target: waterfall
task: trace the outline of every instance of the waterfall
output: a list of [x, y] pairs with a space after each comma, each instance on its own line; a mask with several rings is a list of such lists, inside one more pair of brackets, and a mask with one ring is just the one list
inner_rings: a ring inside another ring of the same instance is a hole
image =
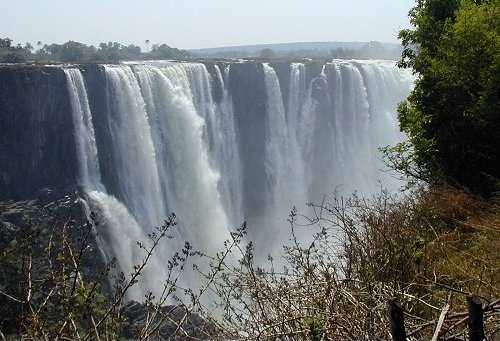
[[[119, 260], [120, 270], [128, 274], [142, 257], [140, 251], [137, 247], [136, 241], [145, 240], [145, 236], [134, 218], [123, 204], [114, 197], [107, 194], [101, 181], [95, 137], [90, 108], [82, 74], [78, 69], [72, 68], [63, 70], [67, 76], [74, 126], [74, 132], [77, 150], [78, 168], [80, 184], [85, 192], [85, 198], [81, 198], [89, 211], [97, 212], [99, 221], [107, 229], [98, 234], [97, 241], [105, 259], [109, 262], [114, 256]], [[130, 298], [140, 299], [146, 291], [150, 291], [163, 280], [165, 273], [160, 270], [160, 274], [156, 279], [154, 273], [158, 274], [158, 269], [154, 272], [148, 271], [151, 281], [149, 286], [140, 283], [128, 292]], [[159, 268], [160, 264], [153, 259], [151, 266]]]
[[90, 108], [82, 74], [79, 69], [64, 69], [68, 82], [68, 87], [72, 109], [72, 114], [74, 125], [75, 144], [77, 149], [79, 180], [81, 185], [86, 190], [95, 190], [102, 189], [95, 137]]
[[[291, 209], [295, 206], [303, 209], [307, 195], [306, 189], [308, 182], [305, 177], [304, 162], [298, 139], [298, 111], [299, 87], [298, 83], [300, 73], [292, 66], [290, 82], [292, 89], [288, 103], [288, 113], [286, 112], [278, 76], [273, 68], [269, 64], [264, 64], [264, 78], [267, 96], [266, 103], [268, 126], [267, 138], [264, 159], [265, 168], [267, 176], [270, 180], [270, 198], [266, 216], [258, 222], [266, 225], [268, 229], [274, 230], [275, 238], [271, 244], [278, 240], [284, 241], [288, 232], [284, 226]], [[269, 239], [265, 238], [259, 241], [261, 245]]]
[[265, 155], [264, 155], [266, 175], [270, 178], [271, 196], [271, 205], [270, 210], [277, 210], [279, 196], [287, 197], [290, 186], [286, 178], [290, 171], [289, 164], [288, 128], [285, 116], [285, 111], [283, 103], [281, 90], [278, 78], [274, 70], [271, 66], [264, 64], [265, 82], [267, 97], [266, 108], [268, 115], [268, 128]]
[[[207, 146], [203, 138], [203, 129], [208, 116], [214, 116], [213, 103], [209, 95], [209, 83], [204, 83], [205, 87], [192, 88], [189, 73], [199, 73], [201, 77], [192, 77], [196, 80], [206, 78], [206, 70], [199, 65], [174, 65], [159, 66], [152, 65], [136, 66], [136, 72], [143, 92], [150, 91], [150, 87], [158, 94], [156, 107], [151, 102], [146, 106], [151, 109], [148, 116], [154, 119], [153, 129], [158, 137], [154, 146], [162, 165], [161, 180], [167, 193], [166, 202], [170, 203], [169, 208], [177, 214], [181, 226], [185, 227], [182, 231], [182, 237], [207, 251], [213, 251], [216, 245], [221, 245], [223, 239], [229, 237], [229, 223], [217, 187], [220, 175], [210, 164]], [[150, 82], [144, 80], [149, 78]]]
[[[394, 190], [400, 185], [380, 170], [383, 166], [377, 154], [378, 147], [397, 142], [404, 138], [398, 131], [395, 109], [398, 102], [407, 96], [412, 86], [413, 75], [387, 61], [334, 61], [321, 65], [313, 63], [258, 64], [252, 69], [244, 63], [218, 63], [207, 66], [201, 63], [154, 62], [102, 66], [106, 103], [99, 116], [91, 110], [96, 99], [86, 91], [88, 81], [78, 68], [65, 68], [72, 107], [75, 141], [77, 149], [79, 181], [89, 208], [96, 211], [106, 227], [99, 238], [100, 247], [108, 257], [117, 257], [124, 272], [128, 274], [142, 256], [135, 243], [147, 239], [148, 231], [162, 223], [168, 213], [175, 212], [179, 222], [171, 246], [162, 246], [152, 259], [150, 270], [143, 273], [146, 281], [135, 289], [133, 296], [137, 298], [148, 290], [157, 291], [165, 274], [165, 261], [187, 240], [204, 253], [215, 254], [233, 229], [245, 221], [249, 222], [249, 238], [255, 240], [262, 258], [285, 241], [287, 230], [286, 217], [293, 206], [303, 209], [307, 202], [320, 200], [336, 191], [346, 194], [357, 191], [367, 196], [375, 192], [380, 182]], [[245, 199], [249, 192], [259, 200], [249, 204]], [[192, 286], [197, 277], [188, 277], [186, 285]], [[236, 84], [238, 79], [243, 79], [245, 84]], [[261, 205], [263, 210], [248, 206]]]
[[109, 81], [109, 91], [108, 95], [110, 103], [109, 122], [112, 139], [109, 143], [116, 161], [114, 168], [119, 186], [118, 198], [126, 205], [137, 220], [150, 227], [157, 226], [167, 217], [162, 197], [155, 150], [152, 139], [145, 104], [138, 81], [130, 67], [105, 66], [105, 70]]
[[235, 128], [234, 113], [231, 96], [227, 87], [227, 81], [230, 66], [225, 67], [221, 73], [219, 66], [215, 65], [215, 69], [218, 81], [222, 88], [222, 95], [220, 103], [214, 106], [216, 111], [213, 118], [214, 122], [211, 126], [210, 136], [213, 141], [212, 156], [214, 160], [216, 169], [222, 174], [218, 186], [219, 192], [231, 226], [236, 227], [242, 223], [243, 209], [242, 194], [243, 190], [241, 176], [241, 164], [238, 147], [238, 141]]

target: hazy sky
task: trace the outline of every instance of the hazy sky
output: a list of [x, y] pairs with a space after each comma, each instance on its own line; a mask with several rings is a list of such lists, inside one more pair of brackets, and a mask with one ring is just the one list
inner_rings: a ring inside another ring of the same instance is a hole
[[171, 46], [182, 48], [197, 48], [266, 43], [321, 41], [367, 41], [396, 42], [397, 31], [408, 26], [407, 13], [416, 0], [134, 0], [0, 0], [2, 11], [0, 18], [0, 38], [9, 37], [17, 43], [31, 42], [35, 47], [38, 40], [44, 43], [61, 43], [71, 40], [97, 45], [101, 42], [116, 41], [126, 45], [131, 44], [143, 46], [147, 38], [153, 43], [166, 43]]

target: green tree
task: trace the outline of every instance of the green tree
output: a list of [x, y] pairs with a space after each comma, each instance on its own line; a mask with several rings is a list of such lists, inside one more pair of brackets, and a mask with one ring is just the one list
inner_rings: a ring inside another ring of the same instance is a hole
[[383, 45], [383, 44], [377, 41], [371, 41], [369, 42], [364, 44], [360, 49], [359, 54], [365, 58], [375, 58], [384, 56], [388, 53]]
[[53, 44], [49, 46], [49, 51], [55, 58], [57, 60], [64, 62], [82, 62], [88, 60], [90, 55], [94, 52], [92, 48], [82, 43], [73, 41], [69, 41], [61, 45], [57, 44]]
[[410, 12], [410, 19], [415, 29], [401, 31], [399, 35], [404, 47], [400, 67], [411, 67], [418, 76], [414, 89], [407, 101], [401, 103], [398, 109], [401, 129], [408, 134], [413, 150], [412, 158], [423, 175], [427, 180], [443, 179], [458, 187], [464, 187], [482, 195], [491, 195], [500, 179], [500, 104], [500, 0], [420, 0]]
[[276, 52], [273, 49], [269, 48], [265, 48], [261, 50], [259, 56], [263, 59], [275, 59], [277, 56]]
[[32, 48], [31, 44], [27, 43], [25, 49], [19, 43], [16, 47], [12, 45], [13, 40], [7, 37], [8, 38], [0, 38], [0, 62], [11, 63], [18, 63], [27, 61], [27, 56], [31, 54], [31, 50]]
[[99, 59], [106, 61], [116, 61], [124, 59], [121, 52], [123, 47], [120, 43], [116, 42], [110, 42], [106, 43], [102, 43], [99, 45], [99, 49], [97, 53], [99, 57]]
[[188, 51], [175, 48], [171, 47], [170, 46], [166, 44], [158, 45], [159, 44], [154, 44], [150, 53], [149, 54], [150, 57], [154, 59], [185, 59], [190, 57], [190, 55]]
[[5, 53], [1, 53], [0, 51], [0, 62], [11, 63], [21, 63], [26, 61], [26, 57], [25, 56], [22, 52], [16, 51], [8, 51]]
[[10, 49], [11, 47], [12, 41], [13, 40], [7, 37], [8, 38], [0, 38], [0, 50], [6, 49]]
[[27, 42], [27, 44], [26, 42], [24, 48], [28, 53], [32, 53], [30, 52], [34, 50], [34, 49], [33, 45], [31, 43]]

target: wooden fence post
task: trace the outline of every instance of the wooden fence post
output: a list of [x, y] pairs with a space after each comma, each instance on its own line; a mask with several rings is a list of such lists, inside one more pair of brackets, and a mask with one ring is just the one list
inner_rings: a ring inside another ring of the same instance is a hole
[[468, 319], [469, 341], [483, 341], [485, 338], [484, 330], [483, 313], [482, 303], [480, 299], [475, 295], [467, 295], [468, 313]]
[[387, 310], [391, 333], [393, 341], [406, 341], [406, 334], [404, 322], [404, 312], [397, 298], [390, 298], [387, 305]]

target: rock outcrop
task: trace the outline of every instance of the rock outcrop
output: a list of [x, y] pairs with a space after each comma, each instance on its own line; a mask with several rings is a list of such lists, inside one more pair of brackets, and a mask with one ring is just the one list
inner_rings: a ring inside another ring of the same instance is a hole
[[66, 78], [62, 69], [58, 67], [12, 66], [0, 66], [0, 116], [1, 128], [0, 141], [0, 201], [9, 199], [16, 200], [22, 200], [39, 197], [43, 191], [49, 190], [64, 195], [69, 192], [68, 188], [76, 184], [76, 160], [70, 102], [67, 87]]

